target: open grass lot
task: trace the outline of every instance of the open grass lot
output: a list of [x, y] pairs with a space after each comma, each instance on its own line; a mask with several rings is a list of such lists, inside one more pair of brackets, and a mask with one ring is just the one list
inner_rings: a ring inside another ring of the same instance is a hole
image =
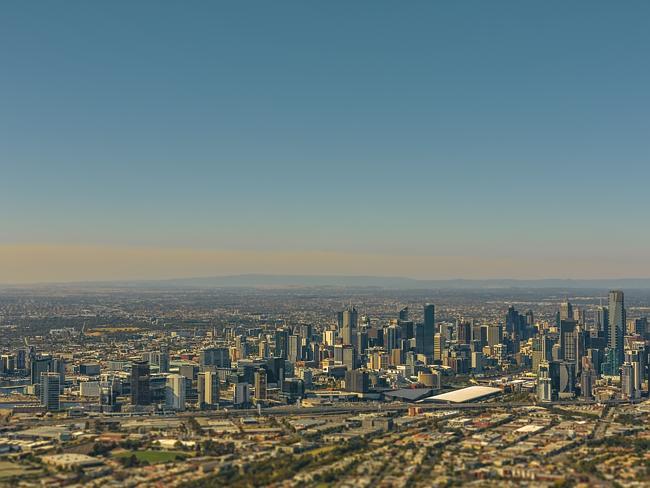
[[157, 464], [164, 463], [176, 460], [177, 456], [188, 457], [187, 453], [180, 451], [162, 451], [149, 450], [145, 451], [124, 451], [113, 455], [117, 458], [124, 457], [129, 457], [134, 454], [139, 461], [142, 462], [146, 461], [150, 464]]
[[0, 482], [4, 482], [13, 477], [19, 476], [23, 478], [32, 477], [40, 474], [43, 472], [39, 469], [35, 468], [31, 468], [8, 462], [0, 461]]

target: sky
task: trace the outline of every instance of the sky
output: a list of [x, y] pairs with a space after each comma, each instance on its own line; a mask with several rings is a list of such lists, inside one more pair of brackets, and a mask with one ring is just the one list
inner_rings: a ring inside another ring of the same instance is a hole
[[643, 1], [338, 1], [118, 1], [57, 2], [0, 2], [0, 283], [188, 277], [246, 273], [395, 275], [422, 278], [571, 278], [650, 277], [650, 257], [647, 188], [650, 177], [650, 3]]

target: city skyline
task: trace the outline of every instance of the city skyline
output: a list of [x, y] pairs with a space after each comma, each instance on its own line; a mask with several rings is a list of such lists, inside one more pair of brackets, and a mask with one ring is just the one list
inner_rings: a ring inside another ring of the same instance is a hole
[[650, 277], [649, 229], [644, 225], [650, 148], [647, 142], [650, 74], [645, 58], [650, 44], [650, 6], [640, 1], [617, 6], [608, 2], [523, 4], [516, 2], [413, 3], [407, 6], [385, 2], [306, 5], [300, 2], [196, 5], [191, 9], [165, 1], [99, 5], [71, 2], [65, 7], [11, 3], [0, 6], [0, 60], [4, 68], [0, 80], [0, 209], [0, 283], [171, 278], [244, 273], [401, 275], [420, 278], [591, 278]]

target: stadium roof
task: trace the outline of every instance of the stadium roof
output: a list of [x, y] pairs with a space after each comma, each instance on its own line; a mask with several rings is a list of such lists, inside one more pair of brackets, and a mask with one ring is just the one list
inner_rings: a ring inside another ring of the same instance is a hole
[[461, 403], [477, 401], [478, 400], [501, 393], [501, 389], [497, 388], [482, 386], [469, 386], [471, 387], [464, 388], [450, 392], [433, 396], [420, 400], [420, 402], [442, 402]]
[[399, 389], [383, 393], [385, 398], [404, 401], [409, 402], [417, 401], [427, 397], [434, 391], [430, 388], [415, 388], [411, 389]]

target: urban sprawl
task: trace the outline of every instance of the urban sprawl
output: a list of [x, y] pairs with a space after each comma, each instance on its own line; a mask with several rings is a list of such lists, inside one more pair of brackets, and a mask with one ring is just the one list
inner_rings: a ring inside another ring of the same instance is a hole
[[321, 288], [180, 290], [121, 288], [71, 288], [3, 289], [0, 302], [0, 486], [158, 487], [259, 486], [294, 487], [556, 486], [650, 487], [650, 401], [647, 394], [650, 369], [650, 297], [636, 294], [631, 305], [623, 291], [582, 291], [571, 296], [550, 290], [435, 292]]

